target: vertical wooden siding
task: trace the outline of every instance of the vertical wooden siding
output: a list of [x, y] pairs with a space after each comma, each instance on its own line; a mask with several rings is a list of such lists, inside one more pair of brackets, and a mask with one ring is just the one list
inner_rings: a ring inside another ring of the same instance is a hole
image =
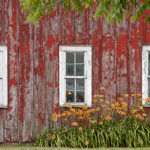
[[142, 18], [135, 23], [130, 23], [129, 20], [125, 20], [119, 25], [115, 24], [111, 26], [107, 24], [105, 18], [102, 18], [95, 21], [92, 16], [94, 12], [90, 10], [87, 10], [81, 15], [76, 12], [67, 13], [58, 7], [56, 8], [55, 12], [50, 15], [43, 16], [39, 23], [35, 26], [25, 23], [25, 16], [21, 13], [18, 0], [0, 0], [0, 45], [8, 45], [8, 70], [9, 105], [7, 109], [0, 109], [0, 142], [7, 141], [27, 141], [31, 140], [31, 137], [40, 131], [48, 128], [50, 115], [53, 111], [58, 103], [58, 91], [59, 84], [58, 73], [59, 63], [58, 65], [59, 45], [92, 45], [92, 57], [93, 65], [92, 78], [93, 94], [99, 93], [99, 88], [101, 85], [105, 86], [107, 90], [105, 94], [107, 98], [110, 100], [126, 93], [141, 92], [142, 77], [141, 70], [142, 65], [141, 58], [141, 52], [143, 44], [150, 44], [150, 26], [148, 23], [144, 23]]

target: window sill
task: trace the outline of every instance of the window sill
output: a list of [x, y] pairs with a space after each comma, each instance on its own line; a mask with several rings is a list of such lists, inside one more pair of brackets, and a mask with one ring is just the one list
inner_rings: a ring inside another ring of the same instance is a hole
[[7, 106], [0, 105], [0, 109], [7, 109], [9, 107]]
[[84, 106], [91, 107], [91, 105], [87, 105], [86, 103], [80, 103], [74, 104], [70, 103], [66, 103], [66, 105], [60, 105], [60, 107], [64, 107], [64, 108], [69, 106], [67, 105], [71, 105], [71, 107], [73, 107]]
[[143, 106], [145, 108], [149, 108], [150, 107], [150, 103], [145, 104], [147, 103], [145, 103]]

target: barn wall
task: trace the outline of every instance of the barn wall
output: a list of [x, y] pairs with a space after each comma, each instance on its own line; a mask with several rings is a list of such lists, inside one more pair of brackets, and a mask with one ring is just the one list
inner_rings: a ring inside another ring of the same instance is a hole
[[105, 95], [110, 101], [114, 98], [127, 93], [136, 93], [141, 91], [142, 74], [141, 73], [142, 68], [141, 55], [142, 45], [150, 44], [150, 25], [142, 21], [145, 16], [135, 23], [130, 23], [129, 20], [125, 20], [119, 25], [112, 25], [107, 24], [105, 18], [94, 20], [92, 16], [94, 12], [87, 10], [81, 15], [76, 12], [67, 13], [58, 7], [56, 9], [51, 15], [43, 16], [39, 23], [35, 26], [25, 23], [25, 16], [21, 13], [18, 0], [0, 0], [0, 45], [8, 45], [8, 81], [9, 93], [8, 97], [9, 105], [7, 109], [0, 109], [0, 142], [7, 141], [30, 141], [32, 136], [40, 131], [48, 128], [50, 115], [55, 108], [58, 102], [58, 88], [59, 84], [58, 73], [59, 66], [58, 61], [59, 49], [59, 45], [92, 45], [92, 58], [93, 64], [92, 78], [93, 94], [97, 94], [99, 91], [99, 87], [103, 85], [107, 89]]

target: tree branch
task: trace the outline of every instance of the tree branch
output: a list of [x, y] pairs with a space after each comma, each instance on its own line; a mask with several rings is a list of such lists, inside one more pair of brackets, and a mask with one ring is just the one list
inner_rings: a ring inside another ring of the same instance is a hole
[[64, 0], [59, 0], [55, 2], [42, 8], [44, 10], [48, 9], [48, 8], [57, 4], [61, 2], [62, 1]]

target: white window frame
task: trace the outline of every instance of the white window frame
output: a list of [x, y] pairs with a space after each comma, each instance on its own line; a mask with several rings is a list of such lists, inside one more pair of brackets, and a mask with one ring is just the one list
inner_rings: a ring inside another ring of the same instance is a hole
[[[64, 106], [65, 103], [70, 104], [73, 106], [84, 105], [88, 105], [86, 106], [91, 107], [92, 101], [92, 47], [90, 46], [59, 46], [59, 104], [61, 107]], [[85, 102], [83, 103], [67, 103], [66, 100], [66, 82], [65, 78], [66, 74], [66, 52], [85, 52], [84, 63], [85, 61], [85, 68], [84, 66], [85, 72]]]
[[5, 46], [0, 46], [0, 52], [4, 53], [2, 55], [3, 60], [2, 69], [2, 74], [1, 74], [2, 76], [0, 77], [2, 80], [2, 91], [0, 91], [0, 94], [2, 94], [2, 101], [0, 98], [0, 108], [7, 108], [8, 106], [8, 80], [7, 65], [7, 59], [8, 59], [7, 55], [8, 51], [7, 53], [7, 47]]

